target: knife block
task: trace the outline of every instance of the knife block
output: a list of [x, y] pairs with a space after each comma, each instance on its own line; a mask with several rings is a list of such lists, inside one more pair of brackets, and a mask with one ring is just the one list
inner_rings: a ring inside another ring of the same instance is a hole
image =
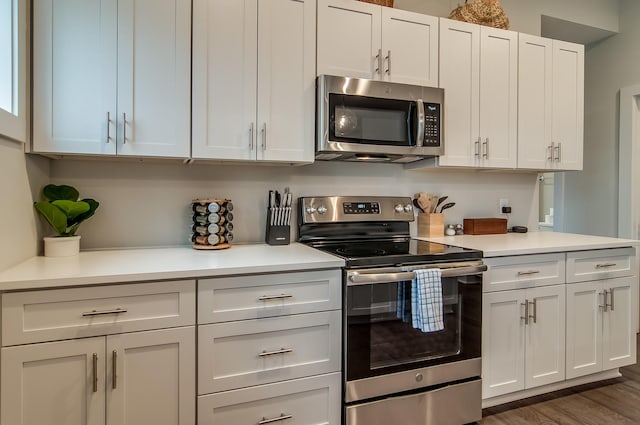
[[271, 225], [272, 217], [272, 211], [269, 207], [267, 209], [266, 229], [265, 236], [265, 242], [270, 245], [286, 245], [290, 243], [290, 225]]
[[417, 232], [419, 237], [440, 237], [444, 236], [444, 213], [419, 213], [417, 218], [418, 228]]

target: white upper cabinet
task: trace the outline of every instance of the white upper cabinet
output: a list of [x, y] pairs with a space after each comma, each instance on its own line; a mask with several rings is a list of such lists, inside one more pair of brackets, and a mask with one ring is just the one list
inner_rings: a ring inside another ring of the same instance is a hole
[[315, 0], [246, 0], [242, 1], [196, 0], [194, 6], [193, 61], [193, 134], [192, 157], [196, 159], [257, 160], [276, 162], [312, 162], [314, 157], [315, 91]]
[[191, 9], [190, 2], [185, 0], [34, 0], [33, 67], [33, 151], [38, 153], [127, 155], [157, 157], [188, 157], [190, 141], [190, 57]]
[[524, 168], [546, 170], [582, 170], [584, 109], [584, 46], [525, 34], [519, 34], [519, 49], [518, 168]]
[[438, 18], [426, 15], [350, 0], [319, 0], [317, 16], [318, 28], [317, 61], [317, 75], [325, 74], [349, 77], [381, 80], [425, 86], [438, 87]]
[[440, 86], [445, 89], [445, 155], [438, 158], [438, 165], [445, 166], [515, 168], [517, 157], [517, 82], [518, 49], [516, 32], [492, 28], [446, 19], [440, 19]]

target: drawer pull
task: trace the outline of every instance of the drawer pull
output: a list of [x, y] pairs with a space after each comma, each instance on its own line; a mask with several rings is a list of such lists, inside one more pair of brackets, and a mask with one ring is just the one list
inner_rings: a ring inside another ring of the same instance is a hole
[[529, 304], [528, 300], [525, 299], [525, 302], [520, 304], [522, 308], [523, 306], [525, 311], [524, 314], [524, 316], [520, 316], [520, 319], [523, 320], [525, 325], [529, 325]]
[[531, 270], [527, 271], [520, 271], [516, 274], [519, 276], [531, 275], [540, 273], [540, 271], [538, 270]]
[[534, 297], [533, 302], [528, 302], [533, 306], [532, 308], [533, 314], [528, 316], [532, 320], [534, 324], [537, 323], [537, 299], [535, 298]]
[[98, 391], [98, 357], [97, 353], [93, 353], [92, 358], [92, 375], [93, 373], [92, 382], [92, 390], [94, 393]]
[[117, 351], [113, 349], [112, 354], [112, 389], [116, 389], [117, 387]]
[[[609, 308], [612, 311], [614, 311], [614, 293], [613, 288], [610, 288], [608, 292], [608, 293], [610, 296], [610, 302], [611, 303], [607, 304], [606, 303], [607, 300], [605, 298], [605, 303]], [[608, 291], [605, 291], [605, 297], [607, 292]]]
[[294, 350], [290, 348], [281, 348], [280, 350], [270, 351], [268, 352], [263, 350], [262, 352], [258, 354], [259, 357], [263, 357], [275, 355], [290, 353]]
[[83, 312], [82, 315], [84, 317], [96, 316], [101, 315], [105, 315], [116, 314], [125, 313], [128, 311], [125, 309], [119, 308], [115, 308], [117, 309], [98, 311], [97, 310], [93, 310], [89, 312]]
[[597, 269], [613, 267], [617, 265], [616, 263], [600, 263], [602, 264], [597, 264], [596, 267]]
[[288, 419], [290, 419], [294, 416], [290, 415], [281, 414], [280, 416], [273, 418], [268, 419], [264, 417], [263, 418], [262, 420], [258, 422], [258, 425], [263, 425], [276, 422], [281, 421]]
[[265, 295], [258, 298], [259, 301], [265, 301], [282, 299], [291, 298], [294, 296], [290, 294], [281, 294], [279, 295]]

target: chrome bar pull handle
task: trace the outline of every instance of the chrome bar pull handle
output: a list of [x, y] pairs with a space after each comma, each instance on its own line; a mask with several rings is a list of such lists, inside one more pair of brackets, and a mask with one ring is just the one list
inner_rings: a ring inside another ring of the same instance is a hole
[[96, 316], [103, 315], [107, 315], [125, 313], [127, 312], [127, 310], [122, 308], [116, 308], [116, 309], [97, 311], [98, 310], [93, 310], [89, 312], [83, 312], [82, 315], [84, 317]]
[[258, 425], [264, 425], [293, 418], [293, 416], [291, 415], [286, 415], [282, 412], [281, 415], [277, 417], [268, 419], [264, 417], [263, 417], [261, 421], [258, 422]]
[[555, 161], [558, 162], [562, 161], [561, 160], [561, 143], [558, 143], [555, 148], [555, 153], [556, 153], [555, 157]]
[[603, 290], [605, 291], [599, 293], [598, 296], [602, 295], [603, 299], [603, 304], [598, 306], [603, 309], [603, 312], [607, 312], [608, 310], [607, 299], [607, 295], [608, 291], [607, 290]]
[[112, 353], [112, 389], [116, 389], [117, 387], [117, 350], [113, 350]]
[[482, 156], [487, 159], [489, 158], [489, 138], [487, 138], [486, 137], [485, 142], [482, 143], [483, 147], [483, 151]]
[[480, 147], [481, 139], [479, 136], [478, 138], [474, 143], [474, 150], [475, 148], [474, 156], [478, 158], [480, 157]]
[[253, 121], [250, 125], [249, 134], [250, 139], [249, 146], [251, 151], [253, 151], [254, 147], [254, 124]]
[[260, 357], [266, 357], [276, 355], [285, 354], [293, 352], [293, 349], [289, 348], [282, 348], [279, 350], [269, 351], [264, 350], [260, 353], [257, 355]]
[[533, 320], [533, 323], [537, 323], [537, 299], [535, 298], [534, 297], [533, 302], [528, 303], [532, 305], [532, 310], [533, 314], [528, 317]]
[[596, 264], [596, 269], [599, 269], [613, 267], [617, 265], [617, 263], [599, 263], [601, 264]]
[[106, 124], [107, 122], [106, 135], [106, 143], [109, 144], [111, 139], [110, 132], [111, 119], [110, 118], [110, 113], [111, 112], [107, 111]]
[[382, 50], [380, 49], [378, 49], [378, 53], [375, 57], [376, 62], [377, 66], [375, 69], [374, 73], [382, 74]]
[[261, 132], [262, 136], [262, 149], [265, 150], [266, 150], [267, 142], [267, 126], [266, 121], [263, 125]]
[[126, 144], [127, 140], [126, 131], [127, 122], [126, 113], [123, 112], [123, 144]]
[[524, 316], [520, 316], [521, 320], [524, 319], [525, 326], [529, 324], [529, 304], [528, 300], [525, 299], [525, 302], [520, 304], [522, 307], [523, 305], [525, 309]]
[[267, 295], [261, 296], [257, 299], [260, 301], [264, 301], [277, 300], [291, 298], [294, 296], [290, 294], [281, 294], [279, 295]]
[[605, 305], [607, 305], [611, 311], [614, 311], [614, 293], [613, 288], [611, 288], [607, 291], [604, 292], [608, 292], [609, 296], [610, 302], [611, 303], [607, 304], [607, 300], [605, 298]]
[[392, 51], [388, 50], [388, 53], [386, 57], [387, 63], [387, 69], [384, 71], [389, 75], [390, 75], [391, 69], [391, 52]]
[[547, 158], [548, 161], [552, 162], [553, 160], [554, 147], [554, 143], [553, 142], [547, 147], [549, 154]]
[[94, 393], [98, 391], [98, 361], [98, 357], [97, 353], [93, 353], [92, 358], [92, 371], [93, 375], [92, 380], [92, 390]]
[[415, 145], [418, 147], [424, 146], [425, 130], [425, 118], [424, 103], [422, 99], [415, 100], [416, 105], [417, 117], [417, 126], [416, 141]]
[[523, 276], [537, 274], [541, 272], [538, 270], [530, 270], [528, 271], [520, 271], [516, 274], [519, 276]]

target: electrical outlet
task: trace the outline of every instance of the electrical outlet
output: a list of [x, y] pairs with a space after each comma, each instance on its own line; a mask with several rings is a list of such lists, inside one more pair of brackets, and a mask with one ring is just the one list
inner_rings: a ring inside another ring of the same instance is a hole
[[499, 201], [499, 214], [503, 214], [503, 210], [502, 212], [503, 207], [508, 207], [509, 205], [509, 200], [507, 199], [501, 198]]

